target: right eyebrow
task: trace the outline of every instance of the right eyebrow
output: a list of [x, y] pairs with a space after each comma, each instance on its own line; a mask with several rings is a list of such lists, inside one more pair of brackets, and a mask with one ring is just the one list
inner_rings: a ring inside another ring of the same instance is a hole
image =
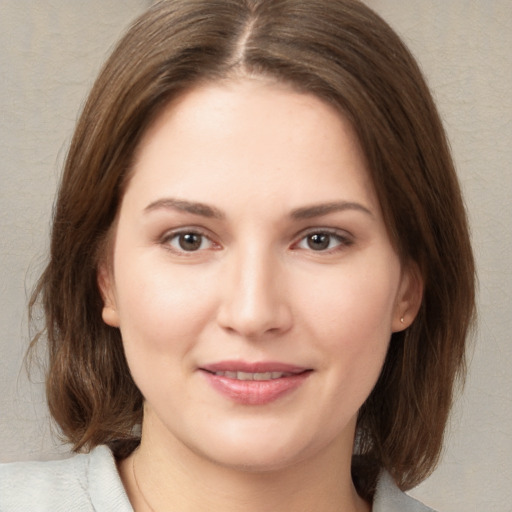
[[176, 210], [189, 213], [196, 215], [210, 218], [221, 219], [225, 217], [224, 213], [212, 206], [203, 203], [177, 199], [173, 198], [162, 198], [151, 203], [145, 207], [144, 212], [149, 212], [160, 209], [167, 209]]

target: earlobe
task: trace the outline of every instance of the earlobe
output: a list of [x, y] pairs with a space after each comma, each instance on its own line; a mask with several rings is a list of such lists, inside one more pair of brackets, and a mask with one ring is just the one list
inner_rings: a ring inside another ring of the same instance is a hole
[[119, 318], [117, 310], [112, 272], [103, 264], [101, 264], [98, 269], [97, 278], [98, 287], [103, 301], [102, 318], [105, 323], [106, 324], [112, 327], [119, 327]]
[[415, 263], [407, 265], [403, 272], [399, 291], [397, 295], [397, 300], [393, 316], [392, 327], [392, 332], [396, 332], [403, 331], [411, 325], [416, 317], [422, 302], [423, 294], [423, 279], [417, 265]]
[[106, 324], [112, 327], [119, 327], [119, 318], [117, 312], [117, 310], [111, 306], [104, 305], [103, 309], [102, 310], [102, 318], [105, 323]]

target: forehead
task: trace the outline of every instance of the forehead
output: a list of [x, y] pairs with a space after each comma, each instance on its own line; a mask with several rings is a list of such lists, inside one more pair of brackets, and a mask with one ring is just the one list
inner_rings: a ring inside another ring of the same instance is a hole
[[279, 196], [285, 190], [291, 199], [295, 194], [297, 203], [316, 193], [319, 200], [337, 200], [345, 188], [347, 195], [356, 191], [372, 203], [375, 199], [364, 156], [351, 125], [335, 108], [313, 95], [297, 92], [287, 85], [259, 78], [253, 78], [202, 84], [190, 89], [171, 102], [162, 112], [144, 135], [137, 151], [130, 181], [139, 194], [164, 193], [168, 187], [173, 196], [194, 193], [197, 200], [210, 201], [219, 190], [230, 190], [240, 197], [249, 197], [257, 191], [265, 190], [268, 200], [274, 195]]

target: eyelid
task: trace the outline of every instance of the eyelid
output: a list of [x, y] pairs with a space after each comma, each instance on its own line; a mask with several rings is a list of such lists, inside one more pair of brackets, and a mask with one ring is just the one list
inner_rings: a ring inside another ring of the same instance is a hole
[[[181, 256], [189, 257], [210, 250], [217, 250], [221, 248], [220, 244], [214, 240], [213, 236], [205, 229], [194, 226], [186, 226], [182, 227], [171, 229], [164, 232], [163, 235], [158, 238], [158, 243], [164, 246], [168, 250]], [[199, 249], [195, 251], [188, 251], [176, 248], [171, 245], [170, 241], [176, 237], [185, 234], [196, 234], [210, 241], [210, 247], [203, 249]]]
[[[305, 250], [312, 252], [327, 254], [338, 251], [350, 246], [354, 243], [354, 236], [346, 230], [342, 230], [338, 228], [324, 227], [313, 227], [301, 232], [294, 239], [292, 246], [293, 249]], [[315, 234], [324, 234], [336, 238], [339, 242], [335, 247], [316, 251], [310, 248], [302, 248], [297, 246], [308, 237]]]
[[[156, 241], [168, 250], [178, 255], [188, 257], [211, 250], [218, 250], [223, 247], [218, 243], [209, 231], [197, 226], [180, 226], [182, 227], [166, 230]], [[291, 246], [292, 249], [304, 250], [314, 252], [328, 254], [346, 248], [354, 243], [354, 236], [347, 231], [338, 228], [326, 227], [312, 227], [302, 231], [295, 236]], [[188, 251], [174, 247], [169, 242], [177, 236], [184, 234], [196, 234], [203, 237], [209, 241], [209, 247], [192, 251]], [[324, 250], [316, 250], [309, 248], [302, 248], [298, 246], [309, 236], [314, 234], [322, 234], [330, 236], [338, 240], [339, 243], [333, 248], [329, 248]]]

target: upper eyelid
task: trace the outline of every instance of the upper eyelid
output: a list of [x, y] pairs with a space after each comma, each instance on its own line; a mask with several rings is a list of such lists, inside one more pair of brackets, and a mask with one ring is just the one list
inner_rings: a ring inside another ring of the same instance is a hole
[[163, 240], [164, 239], [171, 238], [177, 235], [191, 233], [197, 234], [205, 237], [211, 239], [213, 238], [211, 234], [206, 230], [202, 228], [195, 226], [186, 226], [184, 227], [174, 228], [166, 230], [159, 238]]
[[[161, 248], [176, 259], [176, 261], [203, 261], [204, 258], [221, 249], [223, 247], [211, 237], [198, 230], [186, 229], [181, 229], [169, 230], [161, 237], [156, 242]], [[177, 246], [179, 240], [176, 240], [179, 236], [188, 233], [197, 234], [207, 240], [207, 247], [199, 248], [192, 250], [188, 250]]]
[[[345, 229], [322, 226], [302, 229], [292, 237], [292, 245], [295, 245], [308, 236], [317, 233], [321, 233], [330, 235], [338, 238], [352, 241], [355, 238], [353, 234]], [[164, 242], [180, 234], [193, 233], [203, 236], [209, 240], [214, 244], [219, 245], [223, 245], [216, 239], [218, 238], [207, 229], [198, 226], [190, 225], [169, 229], [159, 236], [157, 241]]]
[[[222, 245], [206, 230], [195, 226], [186, 226], [165, 231], [162, 235], [157, 238], [157, 242], [164, 245], [168, 244], [169, 241], [180, 235], [190, 233], [199, 235], [209, 240], [213, 246], [218, 246]], [[195, 250], [190, 252], [196, 252]]]
[[[355, 237], [348, 231], [337, 228], [327, 228], [310, 228], [297, 234], [294, 238], [291, 247], [294, 248], [298, 246], [307, 237], [311, 235], [318, 234], [326, 234], [339, 240], [339, 245], [346, 247], [353, 244]], [[336, 248], [332, 249], [328, 249], [324, 251], [318, 251], [318, 253], [328, 253], [332, 251], [336, 250]]]
[[342, 238], [347, 238], [353, 239], [354, 235], [349, 231], [345, 229], [330, 227], [312, 227], [299, 231], [293, 238], [298, 241], [307, 236], [312, 234], [321, 233], [339, 237]]

